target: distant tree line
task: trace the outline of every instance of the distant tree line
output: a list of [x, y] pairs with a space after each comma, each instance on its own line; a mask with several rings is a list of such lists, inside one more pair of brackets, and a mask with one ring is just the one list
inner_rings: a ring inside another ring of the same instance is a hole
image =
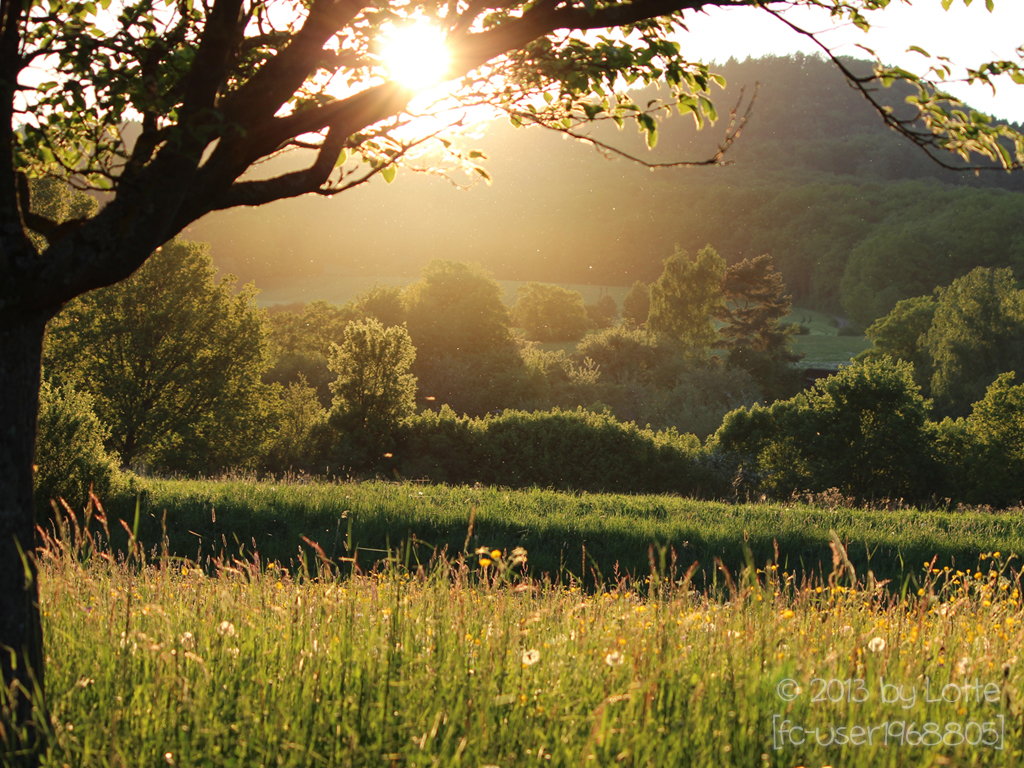
[[653, 285], [636, 284], [623, 304], [621, 323], [583, 336], [572, 351], [545, 348], [514, 331], [513, 318], [523, 327], [577, 329], [588, 311], [577, 294], [536, 284], [524, 285], [510, 313], [495, 282], [478, 267], [434, 260], [407, 290], [376, 286], [342, 307], [319, 302], [271, 315], [255, 306], [255, 289], [215, 277], [207, 248], [174, 240], [125, 283], [72, 301], [49, 327], [37, 453], [39, 497], [61, 496], [81, 504], [89, 483], [102, 492], [127, 481], [120, 468], [192, 475], [245, 467], [256, 472], [420, 477], [436, 481], [637, 492], [671, 492], [718, 497], [838, 492], [855, 499], [1012, 504], [1024, 499], [1024, 392], [1005, 367], [1020, 363], [1024, 302], [1008, 270], [978, 270], [929, 296], [906, 301], [868, 330], [876, 345], [856, 364], [800, 394], [788, 332], [778, 321], [790, 310], [784, 284], [766, 255], [729, 266], [708, 246], [692, 257], [677, 249]]

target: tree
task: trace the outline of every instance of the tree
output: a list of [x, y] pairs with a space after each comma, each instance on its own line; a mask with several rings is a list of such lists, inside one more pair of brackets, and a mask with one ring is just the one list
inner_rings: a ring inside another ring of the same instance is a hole
[[[0, 0], [0, 102], [6, 152], [0, 166], [0, 399], [6, 406], [0, 415], [0, 645], [13, 651], [0, 655], [4, 681], [16, 691], [4, 731], [13, 735], [32, 722], [29, 691], [45, 691], [35, 573], [30, 560], [27, 575], [18, 554], [33, 549], [31, 460], [36, 421], [42, 340], [46, 323], [68, 300], [126, 278], [163, 244], [210, 211], [265, 203], [309, 193], [333, 195], [380, 175], [386, 180], [437, 132], [437, 121], [415, 122], [411, 114], [454, 114], [453, 123], [464, 119], [458, 104], [485, 104], [520, 124], [541, 124], [570, 135], [592, 119], [634, 120], [653, 146], [661, 104], [641, 106], [615, 94], [616, 83], [666, 81], [678, 106], [701, 122], [716, 115], [708, 95], [714, 77], [705, 64], [685, 60], [672, 36], [685, 30], [682, 13], [714, 5], [734, 5], [733, 0], [653, 0], [553, 3], [361, 3], [315, 0], [298, 5], [219, 0], [196, 4], [137, 3], [115, 6], [64, 0]], [[1020, 137], [1011, 128], [949, 107], [926, 79], [886, 68], [882, 77], [909, 79], [922, 87], [916, 104], [922, 123], [883, 113], [881, 119], [924, 147], [983, 152], [1015, 168], [1024, 156], [1024, 143], [1015, 144], [1016, 159], [1002, 143]], [[447, 65], [436, 67], [436, 79], [457, 85], [426, 104], [410, 106], [417, 93], [387, 68], [379, 53], [391, 28], [422, 18], [442, 28], [450, 52]], [[57, 222], [33, 207], [27, 176], [69, 172], [78, 184], [106, 188], [111, 194], [96, 216]], [[762, 7], [776, 15], [792, 4], [823, 5], [839, 16], [866, 26], [861, 10], [879, 6], [877, 0], [801, 0]], [[286, 149], [303, 150], [300, 167], [249, 175], [255, 164]], [[1001, 72], [1022, 76], [1014, 62], [997, 62], [972, 71], [972, 78], [989, 81]], [[450, 163], [475, 172], [477, 155], [438, 143]], [[34, 87], [20, 84], [30, 66], [50, 71], [50, 79]], [[622, 36], [583, 36], [578, 32], [619, 27]], [[141, 123], [134, 135], [123, 124], [136, 115]], [[871, 99], [870, 82], [852, 80]], [[721, 150], [706, 161], [720, 162]]]
[[650, 288], [651, 306], [646, 330], [656, 334], [663, 334], [681, 342], [693, 355], [702, 356], [715, 343], [716, 333], [712, 318], [719, 313], [723, 303], [721, 289], [725, 268], [724, 260], [709, 246], [700, 250], [692, 261], [686, 253], [677, 249], [673, 255], [664, 262], [664, 272]]
[[648, 319], [650, 311], [650, 285], [637, 280], [630, 289], [623, 301], [622, 310], [622, 317], [624, 322], [631, 327], [638, 328], [644, 326]]
[[328, 408], [331, 400], [330, 385], [335, 378], [328, 367], [328, 357], [332, 343], [342, 343], [345, 329], [355, 316], [350, 307], [339, 307], [325, 301], [315, 301], [307, 304], [298, 312], [283, 311], [272, 314], [269, 320], [271, 357], [272, 363], [264, 375], [264, 381], [289, 386], [303, 380], [316, 391], [321, 404]]
[[406, 322], [407, 316], [403, 289], [397, 286], [381, 286], [376, 284], [355, 297], [348, 305], [356, 318], [375, 318], [386, 327], [401, 325]]
[[595, 303], [586, 305], [587, 316], [590, 323], [591, 327], [599, 329], [607, 329], [613, 326], [619, 314], [618, 308], [614, 298], [609, 294], [603, 294]]
[[768, 395], [774, 399], [792, 389], [799, 374], [788, 365], [802, 358], [790, 350], [791, 332], [780, 328], [780, 320], [790, 313], [791, 297], [785, 294], [786, 288], [781, 275], [775, 271], [770, 255], [764, 254], [752, 260], [747, 259], [727, 267], [722, 285], [722, 294], [725, 302], [718, 310], [717, 317], [723, 324], [719, 329], [719, 341], [716, 346], [727, 351], [727, 362], [751, 373]]
[[940, 415], [965, 416], [973, 403], [982, 398], [987, 388], [1002, 373], [1013, 371], [1024, 373], [1024, 291], [1018, 290], [1011, 270], [978, 268], [936, 292], [937, 303], [931, 325], [923, 341], [932, 363], [931, 393]]
[[129, 279], [74, 299], [50, 324], [45, 351], [46, 373], [56, 384], [70, 384], [92, 395], [98, 418], [110, 427], [108, 446], [127, 465], [143, 462], [178, 471], [200, 471], [241, 465], [258, 455], [264, 423], [262, 410], [269, 394], [259, 377], [266, 364], [265, 314], [255, 306], [255, 290], [251, 285], [234, 294], [234, 278], [217, 279], [207, 246], [176, 239], [162, 248]]
[[556, 285], [530, 282], [517, 288], [517, 299], [511, 310], [511, 321], [526, 331], [527, 339], [544, 342], [565, 341], [577, 341], [584, 336], [589, 324], [586, 308], [581, 294]]
[[406, 315], [402, 289], [392, 286], [373, 285], [343, 306], [339, 306], [320, 300], [308, 303], [299, 312], [283, 311], [270, 316], [271, 367], [264, 375], [264, 381], [290, 386], [305, 378], [303, 385], [313, 387], [322, 405], [329, 407], [331, 400], [330, 385], [335, 378], [328, 367], [328, 357], [332, 344], [341, 344], [346, 327], [353, 320], [374, 317], [387, 326], [403, 324]]
[[924, 347], [924, 340], [934, 318], [937, 305], [936, 300], [932, 294], [899, 301], [889, 314], [873, 322], [865, 331], [866, 337], [873, 343], [873, 347], [859, 354], [854, 360], [858, 362], [886, 357], [911, 363], [914, 367], [915, 380], [925, 392], [929, 392], [931, 373], [931, 359]]
[[480, 266], [434, 259], [423, 268], [421, 280], [407, 288], [406, 299], [409, 332], [420, 355], [426, 359], [443, 355], [460, 356], [477, 354], [511, 346], [508, 311], [501, 299], [502, 289]]
[[378, 458], [372, 452], [383, 453], [382, 447], [391, 440], [400, 422], [415, 412], [416, 378], [408, 372], [417, 354], [405, 326], [386, 327], [373, 317], [360, 321], [354, 321], [346, 327], [343, 344], [333, 346], [330, 357], [330, 368], [339, 375], [330, 387], [335, 397], [330, 421], [356, 448], [356, 455], [347, 457], [362, 465], [367, 460]]

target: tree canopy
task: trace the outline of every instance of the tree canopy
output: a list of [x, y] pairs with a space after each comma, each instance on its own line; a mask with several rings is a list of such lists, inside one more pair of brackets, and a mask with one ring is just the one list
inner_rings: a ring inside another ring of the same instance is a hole
[[241, 466], [258, 451], [262, 429], [262, 403], [266, 395], [260, 376], [266, 364], [266, 335], [263, 313], [255, 307], [255, 289], [250, 285], [235, 294], [233, 278], [217, 279], [207, 247], [177, 239], [163, 247], [129, 279], [74, 299], [50, 324], [45, 350], [46, 374], [56, 383], [70, 384], [92, 395], [97, 416], [111, 428], [107, 446], [128, 466], [143, 462], [166, 470], [195, 471]]
[[528, 339], [541, 342], [562, 341], [577, 341], [583, 337], [589, 324], [587, 310], [581, 294], [555, 285], [530, 282], [517, 288], [517, 299], [511, 310], [511, 320], [518, 326], [525, 329]]
[[666, 335], [680, 342], [695, 353], [706, 353], [715, 342], [717, 334], [713, 321], [724, 305], [722, 294], [722, 283], [725, 273], [725, 263], [714, 249], [709, 246], [700, 250], [694, 258], [677, 248], [674, 254], [666, 260], [663, 273], [650, 289], [650, 312], [646, 327], [650, 332]]
[[[635, 122], [653, 146], [663, 105], [640, 106], [618, 93], [619, 82], [666, 82], [679, 109], [702, 122], [717, 115], [708, 94], [716, 78], [705, 63], [688, 61], [675, 37], [685, 33], [684, 13], [716, 5], [733, 6], [737, 0], [682, 0], [494, 2], [399, 2], [211, 0], [203, 3], [97, 3], [74, 0], [0, 0], [0, 127], [7, 148], [0, 166], [0, 373], [0, 561], [0, 645], [13, 650], [0, 656], [5, 685], [16, 692], [4, 733], [20, 734], [19, 724], [33, 723], [29, 691], [45, 691], [36, 576], [20, 555], [33, 547], [32, 462], [42, 338], [46, 321], [77, 295], [127, 278], [160, 246], [210, 211], [257, 205], [309, 193], [333, 195], [380, 175], [388, 180], [446, 125], [467, 119], [452, 108], [485, 105], [520, 124], [539, 124], [574, 135], [581, 124], [600, 118]], [[882, 83], [901, 77], [921, 86], [909, 120], [885, 111], [880, 118], [918, 144], [965, 153], [977, 150], [1014, 168], [1024, 159], [1024, 140], [1009, 128], [956, 109], [922, 77], [890, 69], [878, 73]], [[419, 20], [434, 24], [446, 41], [448, 60], [435, 77], [453, 86], [426, 101], [388, 69], [380, 51], [391, 30]], [[77, 184], [110, 191], [103, 209], [91, 217], [56, 221], [32, 208], [29, 176], [68, 174]], [[884, 5], [878, 0], [807, 0], [757, 5], [773, 15], [793, 5], [815, 5], [866, 27], [862, 11]], [[290, 149], [306, 152], [300, 168], [262, 176], [262, 161]], [[1024, 82], [1019, 64], [997, 61], [972, 72], [972, 79], [986, 81], [1003, 71]], [[478, 158], [439, 141], [434, 147], [448, 163], [474, 170]], [[43, 70], [48, 80], [29, 86], [29, 70]], [[623, 33], [588, 36], [579, 33], [610, 28]], [[853, 82], [871, 98], [870, 84], [854, 76]], [[126, 128], [129, 120], [139, 121], [135, 136]]]

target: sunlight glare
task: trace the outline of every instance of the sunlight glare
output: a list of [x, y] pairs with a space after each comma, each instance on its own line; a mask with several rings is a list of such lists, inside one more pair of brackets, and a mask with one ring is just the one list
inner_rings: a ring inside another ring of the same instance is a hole
[[391, 79], [414, 91], [421, 91], [436, 85], [444, 79], [449, 67], [450, 57], [446, 46], [444, 33], [428, 24], [422, 23], [397, 29], [388, 36], [388, 40], [381, 52], [381, 57]]

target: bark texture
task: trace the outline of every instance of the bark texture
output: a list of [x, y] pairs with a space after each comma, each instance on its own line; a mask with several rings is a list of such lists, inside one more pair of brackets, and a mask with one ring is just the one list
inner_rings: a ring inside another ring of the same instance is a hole
[[7, 762], [31, 765], [40, 732], [36, 725], [43, 719], [44, 667], [38, 591], [34, 558], [35, 526], [32, 510], [32, 472], [25, 472], [25, 458], [34, 454], [42, 340], [47, 315], [39, 314], [0, 325], [0, 662], [5, 690], [0, 696], [0, 731]]

